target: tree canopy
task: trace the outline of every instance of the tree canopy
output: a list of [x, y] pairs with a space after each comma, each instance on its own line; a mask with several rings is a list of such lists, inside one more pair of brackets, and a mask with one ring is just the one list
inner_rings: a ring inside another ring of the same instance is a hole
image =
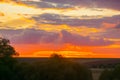
[[10, 44], [10, 41], [9, 40], [4, 38], [0, 38], [0, 57], [10, 57], [14, 55], [17, 55], [17, 53], [14, 48], [14, 46], [13, 48]]
[[116, 65], [116, 67], [112, 69], [106, 70], [104, 70], [99, 78], [99, 80], [120, 80], [120, 65]]
[[61, 56], [62, 55], [52, 54], [50, 58], [45, 60], [46, 61], [42, 61], [34, 63], [25, 63], [17, 62], [16, 64], [14, 57], [12, 57], [12, 56], [17, 54], [14, 48], [10, 45], [10, 41], [8, 39], [0, 38], [0, 80], [92, 80], [92, 75], [90, 70], [84, 66], [83, 66], [76, 62], [74, 62]]

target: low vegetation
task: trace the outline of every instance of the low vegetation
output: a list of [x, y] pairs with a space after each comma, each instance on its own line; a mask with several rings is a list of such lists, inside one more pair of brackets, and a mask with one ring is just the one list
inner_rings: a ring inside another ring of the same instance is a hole
[[1, 38], [0, 39], [0, 80], [92, 80], [92, 76], [91, 72], [88, 68], [77, 63], [64, 58], [62, 56], [55, 54], [52, 55], [48, 60], [44, 61], [36, 62], [31, 64], [27, 63], [20, 63], [16, 60], [12, 56], [17, 54], [13, 47], [10, 45], [9, 40]]
[[[92, 74], [90, 70], [86, 67], [63, 57], [60, 55], [54, 54], [48, 59], [44, 61], [37, 62], [31, 63], [21, 63], [14, 58], [13, 57], [13, 56], [18, 54], [15, 50], [10, 44], [9, 40], [1, 38], [0, 39], [0, 80], [93, 80], [92, 78]], [[104, 70], [99, 78], [99, 80], [120, 80], [120, 65], [117, 65], [115, 68], [107, 69]]]
[[120, 80], [120, 65], [116, 65], [116, 67], [112, 69], [105, 69], [102, 73], [99, 79], [100, 80]]

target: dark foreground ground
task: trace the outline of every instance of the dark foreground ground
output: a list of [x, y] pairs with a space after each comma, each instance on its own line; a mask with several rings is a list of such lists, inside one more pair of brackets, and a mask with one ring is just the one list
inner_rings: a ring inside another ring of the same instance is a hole
[[[93, 78], [93, 80], [98, 80], [100, 75], [101, 75], [102, 71], [104, 71], [105, 68], [112, 69], [113, 68], [118, 64], [120, 64], [120, 59], [116, 58], [118, 59], [112, 58], [101, 58], [103, 59], [99, 58], [92, 58], [94, 59], [90, 58], [69, 58], [69, 60], [77, 62], [90, 68], [92, 72]], [[18, 58], [17, 57], [18, 61], [23, 62], [31, 63], [41, 61], [47, 60], [49, 58]]]

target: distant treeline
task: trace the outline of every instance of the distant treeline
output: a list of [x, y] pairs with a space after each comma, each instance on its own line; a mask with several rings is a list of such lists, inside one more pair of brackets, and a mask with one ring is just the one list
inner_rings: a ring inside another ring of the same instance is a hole
[[[15, 51], [15, 50], [10, 44], [9, 40], [1, 38], [0, 39], [0, 80], [93, 80], [92, 75], [92, 73], [90, 69], [78, 63], [62, 57], [61, 55], [54, 54], [48, 59], [44, 61], [42, 61], [31, 63], [22, 63], [18, 61], [14, 58], [11, 56], [19, 54]], [[118, 66], [112, 69], [105, 69], [101, 75], [99, 79], [100, 80], [120, 80], [120, 66]]]
[[1, 58], [0, 61], [0, 80], [92, 80], [92, 76], [91, 71], [87, 68], [75, 62], [73, 62], [58, 55], [52, 55], [48, 60], [44, 61], [37, 62], [29, 64], [30, 63], [20, 63], [15, 60], [13, 59], [15, 58], [6, 57], [8, 58]]
[[[0, 57], [0, 80], [93, 80], [92, 75], [92, 74], [91, 70], [84, 66], [70, 60], [62, 57], [62, 56], [54, 54], [55, 55], [52, 55], [49, 59], [42, 61], [40, 61], [32, 63], [22, 63], [18, 62], [15, 58], [9, 57]], [[112, 69], [105, 69], [102, 73], [99, 79], [100, 80], [120, 80], [120, 66], [118, 66]]]

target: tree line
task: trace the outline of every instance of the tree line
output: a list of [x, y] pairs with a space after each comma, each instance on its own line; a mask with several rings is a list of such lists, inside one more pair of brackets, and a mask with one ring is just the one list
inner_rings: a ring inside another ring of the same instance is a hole
[[[0, 38], [0, 80], [93, 80], [92, 75], [92, 73], [90, 69], [85, 66], [82, 65], [78, 63], [65, 58], [60, 55], [54, 54], [48, 59], [44, 61], [42, 61], [31, 63], [22, 63], [16, 60], [17, 59], [12, 56], [17, 55], [19, 54], [14, 50], [16, 49], [10, 45], [10, 41], [8, 39]], [[100, 77], [100, 80], [120, 80], [119, 73], [120, 75], [120, 67], [116, 67], [115, 69], [108, 71], [110, 70], [104, 70]]]

